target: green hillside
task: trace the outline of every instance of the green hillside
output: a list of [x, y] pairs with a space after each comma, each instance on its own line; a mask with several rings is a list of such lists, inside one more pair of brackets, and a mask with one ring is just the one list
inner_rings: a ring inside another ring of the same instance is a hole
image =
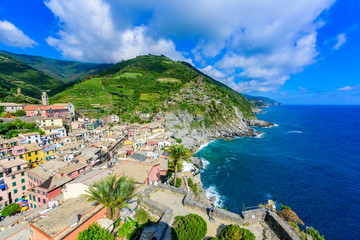
[[114, 66], [100, 73], [96, 77], [79, 82], [65, 91], [56, 95], [51, 98], [51, 102], [73, 102], [76, 107], [82, 109], [93, 109], [108, 114], [117, 114], [126, 120], [139, 121], [138, 115], [142, 112], [154, 114], [160, 111], [165, 112], [169, 111], [186, 110], [195, 117], [199, 117], [209, 126], [216, 122], [220, 122], [225, 119], [230, 120], [234, 115], [234, 106], [243, 112], [244, 116], [248, 118], [255, 118], [251, 110], [255, 107], [245, 97], [226, 86], [206, 76], [190, 65], [186, 63], [173, 61], [163, 56], [146, 55], [118, 63]]
[[278, 106], [282, 105], [281, 103], [272, 99], [266, 97], [258, 96], [252, 96], [243, 94], [244, 98], [245, 97], [256, 106], [260, 108], [265, 108], [271, 106]]
[[21, 61], [35, 69], [42, 72], [47, 75], [57, 80], [59, 80], [65, 83], [68, 83], [82, 79], [84, 76], [96, 74], [110, 67], [114, 65], [112, 64], [85, 63], [81, 62], [71, 61], [58, 60], [39, 56], [35, 56], [23, 54], [17, 54], [9, 52], [4, 51], [0, 51], [5, 54], [17, 59]]
[[10, 91], [12, 88], [16, 88], [21, 87], [22, 94], [35, 98], [40, 98], [42, 92], [46, 91], [50, 92], [51, 90], [59, 88], [64, 85], [61, 81], [53, 79], [53, 78], [39, 71], [38, 71], [19, 60], [5, 54], [0, 53], [0, 88]]

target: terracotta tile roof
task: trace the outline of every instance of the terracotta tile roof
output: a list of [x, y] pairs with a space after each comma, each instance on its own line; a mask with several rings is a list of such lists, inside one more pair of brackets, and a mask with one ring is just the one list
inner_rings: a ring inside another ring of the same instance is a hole
[[25, 106], [24, 109], [26, 111], [43, 110], [66, 110], [68, 109], [61, 106], [55, 105], [44, 106], [38, 105], [27, 105], [29, 106]]

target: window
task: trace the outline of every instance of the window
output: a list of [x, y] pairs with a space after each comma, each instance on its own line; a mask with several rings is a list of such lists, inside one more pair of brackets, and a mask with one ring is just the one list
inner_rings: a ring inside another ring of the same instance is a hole
[[21, 176], [24, 176], [26, 174], [23, 172], [22, 171]]
[[14, 176], [13, 174], [12, 179], [15, 179], [15, 175]]
[[39, 152], [35, 151], [35, 155], [39, 154], [37, 153]]
[[36, 205], [34, 203], [34, 208], [36, 208]]
[[40, 194], [40, 191], [38, 189], [38, 194]]
[[17, 194], [18, 190], [16, 188], [14, 191], [14, 194]]
[[23, 159], [23, 155], [18, 156], [21, 158], [19, 159]]
[[0, 178], [4, 177], [3, 176], [3, 173], [0, 173]]
[[28, 156], [31, 157], [31, 153], [28, 153]]
[[36, 201], [36, 198], [34, 194], [33, 199], [33, 201]]
[[21, 183], [25, 183], [25, 179], [21, 179]]
[[12, 186], [16, 186], [16, 182], [14, 182], [13, 181]]
[[21, 170], [21, 166], [17, 166], [17, 170]]
[[43, 198], [43, 203], [46, 204], [46, 200], [44, 199]]
[[31, 202], [30, 205], [32, 209], [33, 207], [32, 203]]
[[39, 197], [38, 198], [38, 202], [40, 202], [41, 201]]
[[43, 192], [43, 196], [45, 196], [45, 192]]
[[9, 168], [7, 169], [8, 173], [12, 173], [12, 168]]
[[25, 190], [25, 186], [22, 186], [22, 190], [24, 191]]

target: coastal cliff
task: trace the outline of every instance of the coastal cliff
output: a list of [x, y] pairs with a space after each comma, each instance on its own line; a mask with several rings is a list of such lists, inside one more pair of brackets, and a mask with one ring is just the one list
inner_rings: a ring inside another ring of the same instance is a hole
[[274, 124], [265, 121], [254, 119], [248, 119], [244, 117], [242, 113], [238, 108], [234, 107], [233, 113], [237, 116], [227, 119], [225, 117], [223, 121], [215, 124], [207, 128], [201, 121], [195, 126], [194, 122], [199, 121], [199, 119], [195, 118], [189, 113], [185, 111], [170, 112], [166, 114], [164, 119], [166, 128], [174, 133], [175, 138], [182, 139], [182, 143], [193, 151], [196, 151], [201, 145], [218, 138], [228, 138], [240, 136], [256, 137], [259, 133], [252, 129], [251, 126], [262, 127], [272, 127]]

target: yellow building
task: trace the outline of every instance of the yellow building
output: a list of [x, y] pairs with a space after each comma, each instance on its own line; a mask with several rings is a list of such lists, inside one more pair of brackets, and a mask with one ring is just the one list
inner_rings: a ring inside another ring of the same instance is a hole
[[47, 161], [50, 160], [55, 157], [55, 150], [56, 149], [52, 148], [48, 147], [50, 148], [44, 148], [42, 151], [42, 159]]
[[37, 120], [37, 125], [41, 127], [59, 126], [63, 126], [63, 123], [62, 118], [42, 118], [41, 120]]
[[42, 156], [41, 147], [36, 143], [32, 143], [30, 144], [25, 144], [21, 145], [25, 148], [25, 153], [19, 156], [20, 159], [22, 159], [26, 160], [29, 166], [30, 167], [32, 168], [38, 166], [43, 160]]
[[159, 127], [151, 129], [151, 132], [154, 133], [161, 132], [165, 132], [165, 129], [162, 127]]
[[129, 139], [128, 139], [124, 141], [123, 144], [124, 146], [129, 145], [131, 145], [135, 150], [135, 142], [133, 140]]

